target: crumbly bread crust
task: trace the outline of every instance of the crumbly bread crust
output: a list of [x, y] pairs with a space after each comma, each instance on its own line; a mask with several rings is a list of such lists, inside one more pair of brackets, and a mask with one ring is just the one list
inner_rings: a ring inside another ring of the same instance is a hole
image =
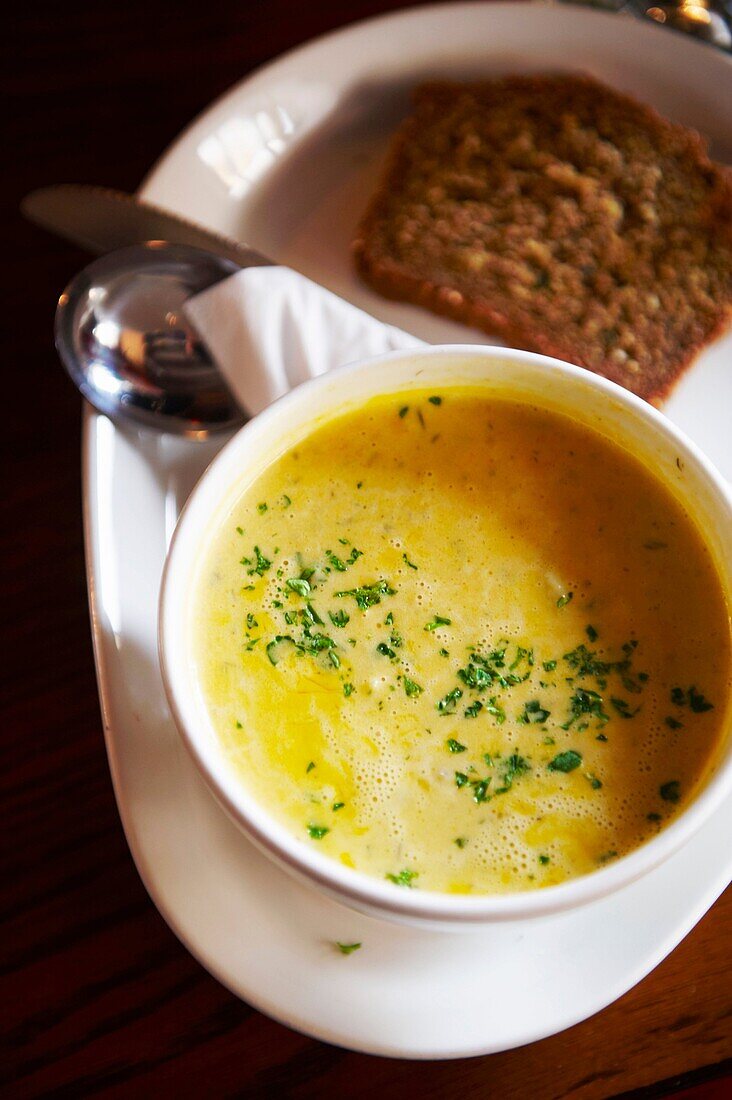
[[575, 362], [610, 378], [648, 400], [660, 399], [699, 350], [723, 330], [732, 315], [732, 171], [709, 160], [705, 141], [696, 133], [667, 121], [650, 108], [585, 76], [518, 76], [468, 84], [434, 81], [416, 89], [413, 111], [396, 134], [382, 183], [360, 226], [353, 246], [356, 263], [365, 280], [387, 297], [410, 301], [525, 347]]

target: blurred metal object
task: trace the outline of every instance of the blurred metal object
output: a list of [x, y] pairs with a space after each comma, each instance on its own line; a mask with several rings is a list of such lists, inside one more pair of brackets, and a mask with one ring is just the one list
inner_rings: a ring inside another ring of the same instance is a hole
[[239, 271], [240, 264], [200, 249], [157, 241], [120, 249], [94, 261], [74, 278], [60, 297], [56, 315], [56, 345], [64, 366], [81, 393], [95, 408], [114, 419], [131, 421], [197, 439], [244, 423], [246, 416], [235, 400], [205, 346], [182, 312], [185, 300]]
[[211, 252], [244, 267], [269, 265], [274, 262], [246, 245], [124, 192], [109, 188], [82, 184], [47, 185], [30, 193], [21, 201], [21, 211], [30, 221], [94, 253], [101, 254], [134, 244], [158, 240], [181, 245], [188, 245]]
[[691, 34], [722, 49], [732, 52], [732, 5], [720, 3], [715, 4], [709, 0], [682, 0], [680, 3], [643, 5], [644, 14], [658, 23], [667, 25], [676, 30]]
[[724, 51], [732, 53], [732, 0], [658, 0], [558, 0], [563, 3], [573, 3], [585, 6], [651, 20], [672, 30], [691, 35]]

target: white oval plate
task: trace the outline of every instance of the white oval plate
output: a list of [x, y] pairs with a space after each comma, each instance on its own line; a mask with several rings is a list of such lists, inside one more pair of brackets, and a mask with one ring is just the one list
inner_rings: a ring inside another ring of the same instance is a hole
[[[732, 878], [728, 838], [732, 833], [732, 804], [725, 805], [691, 843], [642, 881], [577, 913], [458, 934], [433, 933], [377, 922], [324, 899], [288, 878], [255, 850], [216, 805], [188, 758], [165, 703], [156, 652], [157, 598], [165, 552], [181, 505], [218, 447], [116, 428], [106, 418], [87, 413], [84, 454], [87, 561], [97, 668], [110, 765], [129, 846], [152, 898], [180, 939], [211, 973], [238, 995], [284, 1023], [329, 1042], [374, 1054], [418, 1058], [460, 1057], [508, 1049], [557, 1032], [603, 1008], [641, 979], [686, 935]], [[378, 315], [431, 341], [483, 340], [468, 330], [378, 298], [357, 284], [349, 268], [347, 242], [374, 181], [375, 161], [406, 102], [405, 92], [420, 76], [566, 68], [568, 61], [654, 103], [672, 118], [697, 126], [712, 138], [718, 158], [730, 153], [732, 134], [720, 111], [732, 105], [732, 63], [721, 54], [665, 30], [590, 11], [498, 2], [417, 9], [357, 25], [289, 54], [238, 86], [202, 116], [167, 153], [142, 189], [147, 199], [246, 240]], [[722, 364], [732, 345], [727, 339], [705, 353], [680, 385], [665, 410], [732, 474], [728, 419], [732, 378]], [[361, 950], [345, 958], [332, 946], [335, 941], [364, 943]]]

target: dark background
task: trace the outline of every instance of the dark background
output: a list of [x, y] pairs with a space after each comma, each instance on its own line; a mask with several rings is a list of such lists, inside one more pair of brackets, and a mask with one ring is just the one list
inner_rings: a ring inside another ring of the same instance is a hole
[[80, 485], [80, 401], [58, 365], [51, 335], [58, 292], [88, 257], [22, 222], [16, 208], [24, 192], [47, 182], [91, 182], [133, 190], [156, 158], [190, 119], [253, 67], [316, 34], [403, 3], [261, 0], [174, 5], [130, 0], [120, 5], [84, 0], [71, 5], [17, 4], [0, 43], [5, 138], [0, 147], [4, 222], [2, 276], [2, 453], [2, 712], [0, 798], [4, 811], [0, 950], [5, 1096], [230, 1096], [365, 1097], [377, 1090], [383, 1096], [534, 1098], [604, 1098], [638, 1090], [647, 1098], [674, 1092], [700, 1100], [732, 1091], [732, 992], [728, 965], [732, 940], [732, 894], [728, 892], [677, 950], [647, 979], [604, 1013], [562, 1034], [516, 1052], [455, 1063], [415, 1064], [355, 1055], [305, 1038], [270, 1021], [230, 995], [186, 953], [154, 909], [134, 869], [116, 812], [104, 749], [93, 668], [83, 562]]

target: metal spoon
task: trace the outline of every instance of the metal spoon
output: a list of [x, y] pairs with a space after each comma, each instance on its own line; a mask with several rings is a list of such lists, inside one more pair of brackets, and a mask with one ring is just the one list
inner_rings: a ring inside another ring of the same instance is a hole
[[245, 422], [246, 416], [233, 397], [201, 339], [181, 312], [185, 300], [237, 272], [239, 264], [191, 246], [156, 241], [117, 250], [92, 262], [73, 279], [60, 298], [56, 313], [56, 346], [66, 370], [85, 398], [99, 411], [115, 419], [125, 419], [199, 439]]

